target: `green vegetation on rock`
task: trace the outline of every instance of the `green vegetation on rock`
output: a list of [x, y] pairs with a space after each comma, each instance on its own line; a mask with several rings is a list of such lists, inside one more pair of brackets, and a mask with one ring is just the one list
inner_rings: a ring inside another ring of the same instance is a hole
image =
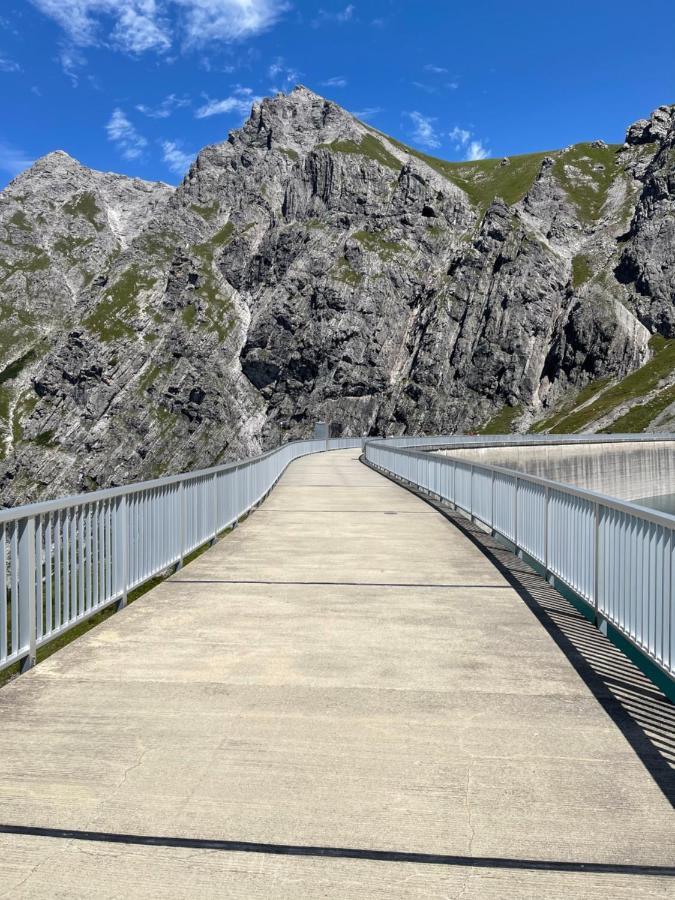
[[202, 217], [207, 222], [213, 220], [219, 209], [219, 204], [215, 201], [208, 206], [202, 206], [195, 204], [191, 204], [190, 208], [195, 213]]
[[589, 383], [570, 400], [566, 401], [562, 406], [553, 413], [533, 425], [530, 431], [534, 433], [550, 432], [555, 433], [561, 433], [559, 426], [570, 414], [589, 401], [610, 382], [610, 378], [597, 379]]
[[214, 234], [210, 241], [210, 243], [216, 246], [225, 246], [230, 242], [234, 233], [234, 227], [232, 223], [228, 221], [221, 229]]
[[574, 288], [580, 287], [591, 278], [592, 274], [589, 258], [583, 254], [578, 254], [572, 260], [572, 283]]
[[372, 232], [362, 231], [358, 231], [351, 236], [363, 245], [367, 250], [376, 254], [385, 261], [392, 259], [394, 255], [408, 249], [400, 244], [387, 241], [380, 235]]
[[618, 145], [602, 146], [594, 146], [589, 143], [580, 143], [558, 154], [552, 171], [574, 205], [582, 222], [592, 223], [599, 218], [607, 198], [608, 190], [617, 173], [617, 155], [620, 148]]
[[419, 159], [466, 192], [473, 203], [483, 212], [496, 197], [500, 197], [510, 206], [524, 197], [536, 178], [544, 158], [551, 154], [547, 152], [510, 156], [507, 165], [500, 159], [488, 159], [471, 162], [451, 162], [439, 159], [411, 148], [393, 138], [389, 138], [390, 142], [405, 152]]
[[20, 210], [15, 212], [9, 220], [9, 223], [22, 230], [27, 232], [32, 230], [30, 223], [23, 211]]
[[514, 422], [523, 412], [521, 405], [516, 406], [504, 405], [501, 410], [479, 429], [478, 434], [485, 435], [489, 435], [506, 434], [511, 433]]
[[69, 201], [63, 206], [63, 211], [73, 216], [79, 216], [84, 218], [91, 223], [98, 232], [102, 231], [104, 226], [97, 221], [97, 216], [102, 212], [96, 203], [96, 199], [94, 194], [90, 192], [84, 192], [80, 196]]
[[132, 337], [135, 333], [133, 325], [130, 321], [139, 311], [138, 297], [140, 292], [152, 288], [156, 282], [155, 278], [141, 272], [136, 265], [132, 265], [117, 278], [114, 284], [107, 289], [104, 298], [84, 321], [84, 325], [91, 331], [97, 334], [105, 343], [125, 337]]
[[59, 235], [58, 239], [54, 242], [54, 249], [70, 258], [74, 257], [74, 251], [93, 244], [93, 238], [81, 238], [67, 234]]
[[26, 274], [31, 274], [48, 269], [50, 266], [50, 260], [47, 254], [41, 247], [32, 244], [23, 245], [20, 249], [29, 255], [20, 259], [12, 261], [0, 258], [0, 268], [5, 270], [4, 280], [18, 272]]
[[296, 161], [300, 158], [298, 154], [293, 148], [279, 147], [278, 149], [292, 161]]
[[[558, 416], [539, 424], [538, 431], [548, 430], [563, 433], [572, 433], [582, 430], [623, 404], [639, 400], [658, 387], [659, 383], [675, 370], [675, 339], [668, 340], [657, 334], [649, 342], [654, 355], [647, 363], [602, 392], [596, 400], [581, 408], [577, 408], [562, 417]], [[639, 412], [635, 413], [635, 422], [639, 421]], [[575, 406], [582, 402], [579, 394]], [[610, 427], [616, 431], [616, 422]], [[595, 381], [596, 390], [599, 382]]]
[[361, 283], [362, 279], [362, 275], [354, 271], [345, 257], [341, 257], [331, 271], [331, 273], [335, 279], [343, 283], [354, 287]]
[[653, 420], [673, 403], [675, 403], [675, 386], [671, 385], [658, 393], [645, 403], [636, 405], [625, 414], [617, 419], [607, 428], [602, 429], [602, 433], [633, 433], [645, 431]]
[[230, 241], [234, 232], [233, 225], [228, 222], [211, 240], [191, 247], [191, 251], [200, 261], [199, 281], [195, 289], [195, 296], [202, 301], [184, 308], [181, 313], [184, 324], [188, 327], [199, 326], [201, 321], [205, 322], [208, 330], [217, 333], [219, 340], [224, 341], [230, 331], [229, 320], [224, 322], [224, 314], [231, 309], [231, 297], [225, 295], [221, 284], [214, 271], [214, 261], [216, 249]]
[[359, 143], [352, 141], [335, 141], [329, 144], [318, 144], [316, 149], [328, 149], [337, 153], [361, 155], [397, 172], [401, 170], [402, 166], [398, 159], [386, 149], [380, 141], [372, 135], [365, 135]]

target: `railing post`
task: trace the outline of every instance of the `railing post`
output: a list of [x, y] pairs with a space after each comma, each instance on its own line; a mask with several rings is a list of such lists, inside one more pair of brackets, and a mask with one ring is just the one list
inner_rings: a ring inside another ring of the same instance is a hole
[[549, 487], [545, 485], [544, 502], [544, 557], [543, 561], [544, 567], [544, 577], [546, 578], [548, 574], [548, 563], [549, 541]]
[[495, 498], [494, 493], [495, 477], [495, 473], [493, 468], [491, 471], [491, 496], [490, 519], [490, 528], [492, 533], [494, 534], [495, 528], [494, 529], [495, 511]]
[[600, 570], [599, 537], [600, 508], [598, 502], [594, 503], [594, 536], [593, 545], [594, 551], [593, 584], [593, 600], [595, 615], [595, 625], [606, 634], [606, 623], [599, 610], [599, 574]]
[[19, 646], [27, 648], [27, 655], [21, 660], [20, 671], [24, 672], [33, 667], [36, 661], [36, 567], [35, 544], [35, 518], [31, 516], [19, 523], [18, 542], [19, 570], [18, 574], [19, 600]]
[[122, 609], [127, 605], [128, 593], [128, 546], [129, 542], [128, 533], [128, 512], [127, 495], [121, 495], [118, 506], [118, 522], [117, 533], [119, 560], [118, 564], [120, 573], [122, 593], [116, 605], [118, 611]]
[[514, 543], [516, 556], [518, 553], [518, 495], [519, 479], [517, 475], [515, 476], [514, 493]]
[[185, 509], [184, 482], [182, 480], [178, 482], [178, 527], [179, 537], [178, 541], [179, 553], [179, 560], [177, 564], [177, 569], [183, 568], [184, 558], [185, 524]]
[[211, 544], [215, 544], [217, 538], [219, 518], [218, 517], [218, 495], [217, 474], [214, 472], [212, 480], [213, 506], [213, 532]]
[[472, 463], [470, 466], [470, 494], [469, 513], [470, 521], [473, 522], [474, 521], [473, 508], [473, 499], [474, 467]]

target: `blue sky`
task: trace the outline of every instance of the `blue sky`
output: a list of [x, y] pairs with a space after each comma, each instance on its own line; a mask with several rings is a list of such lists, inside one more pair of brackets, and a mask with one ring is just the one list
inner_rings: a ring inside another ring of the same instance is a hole
[[563, 5], [531, 0], [464, 0], [368, 0], [307, 2], [303, 0], [3, 0], [0, 10], [0, 80], [3, 112], [0, 122], [0, 185], [49, 150], [63, 149], [90, 167], [176, 183], [197, 151], [206, 144], [221, 141], [247, 117], [253, 99], [303, 83], [407, 143], [446, 159], [482, 158], [558, 148], [580, 140], [622, 141], [626, 126], [661, 104], [675, 102], [675, 54], [670, 51], [675, 27], [674, 0], [644, 0], [637, 6], [624, 0], [568, 0]]

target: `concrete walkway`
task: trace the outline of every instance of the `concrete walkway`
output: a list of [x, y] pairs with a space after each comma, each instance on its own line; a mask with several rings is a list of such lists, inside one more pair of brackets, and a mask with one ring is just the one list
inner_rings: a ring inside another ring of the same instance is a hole
[[[648, 697], [658, 737], [618, 728], [611, 706], [594, 693], [533, 611], [532, 604], [452, 521], [358, 462], [354, 450], [319, 455], [294, 463], [262, 507], [231, 535], [174, 577], [0, 691], [0, 823], [21, 826], [23, 834], [0, 834], [0, 896], [16, 898], [423, 898], [599, 898], [674, 897], [675, 878], [647, 870], [675, 864], [675, 815], [669, 800], [668, 766], [656, 743], [675, 749], [670, 708], [624, 660], [623, 682], [636, 697]], [[559, 612], [601, 657], [603, 640], [562, 601]], [[118, 842], [120, 834], [176, 839], [142, 843]], [[586, 863], [607, 864], [607, 870], [582, 870]], [[200, 845], [202, 839], [236, 844]]]

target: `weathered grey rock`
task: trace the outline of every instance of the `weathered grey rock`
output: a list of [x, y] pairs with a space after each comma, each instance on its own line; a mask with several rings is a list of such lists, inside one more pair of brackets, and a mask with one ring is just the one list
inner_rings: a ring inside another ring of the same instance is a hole
[[673, 224], [673, 108], [663, 107], [630, 129], [624, 150], [597, 141], [534, 158], [509, 157], [509, 164], [447, 164], [411, 151], [303, 87], [254, 105], [250, 119], [224, 143], [205, 148], [178, 189], [90, 171], [62, 153], [49, 154], [0, 194], [0, 288], [5, 330], [0, 333], [0, 433], [5, 457], [0, 466], [0, 499], [9, 502], [134, 480], [211, 464], [310, 433], [314, 420], [329, 419], [350, 433], [472, 430], [506, 407], [525, 422], [596, 377], [624, 375], [649, 357], [649, 333], [672, 334], [675, 266]]

